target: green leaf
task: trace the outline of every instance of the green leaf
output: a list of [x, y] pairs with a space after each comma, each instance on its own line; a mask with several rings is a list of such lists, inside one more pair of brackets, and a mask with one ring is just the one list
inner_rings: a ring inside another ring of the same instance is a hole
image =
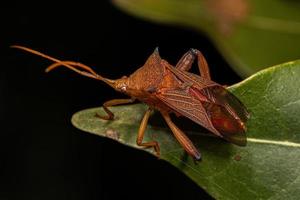
[[208, 35], [231, 65], [240, 75], [245, 77], [266, 67], [292, 60], [299, 59], [300, 33], [300, 5], [299, 1], [277, 0], [214, 0], [117, 0], [113, 0], [114, 4], [122, 9], [134, 15], [154, 21], [171, 24], [187, 26], [205, 33]]
[[[181, 118], [176, 122], [189, 136], [202, 153], [202, 160], [196, 163], [185, 153], [164, 123], [161, 122], [160, 114], [155, 111], [145, 134], [145, 141], [157, 140], [161, 148], [161, 158], [178, 168], [215, 198], [220, 199], [298, 199], [300, 195], [300, 116], [300, 61], [287, 63], [261, 71], [242, 82], [228, 88], [244, 103], [251, 113], [251, 117], [247, 124], [248, 129], [247, 134], [248, 143], [246, 147], [239, 147], [212, 136], [195, 124]], [[106, 121], [95, 117], [95, 113], [104, 114], [102, 108], [94, 108], [81, 111], [75, 114], [72, 119], [73, 125], [84, 131], [115, 140], [121, 143], [153, 154], [153, 149], [145, 149], [136, 146], [136, 139], [140, 121], [146, 109], [146, 105], [141, 104], [121, 106], [111, 108], [117, 118], [112, 121]]]

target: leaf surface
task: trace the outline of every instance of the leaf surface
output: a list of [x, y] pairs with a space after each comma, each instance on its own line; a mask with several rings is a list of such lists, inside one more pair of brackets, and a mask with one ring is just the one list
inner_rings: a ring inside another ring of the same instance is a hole
[[[229, 88], [246, 106], [252, 115], [247, 124], [247, 147], [236, 146], [213, 136], [199, 126], [183, 118], [175, 121], [188, 135], [202, 153], [202, 160], [196, 164], [183, 150], [173, 136], [171, 132], [162, 121], [159, 113], [154, 113], [145, 134], [145, 141], [157, 140], [161, 148], [161, 158], [178, 168], [216, 199], [300, 199], [300, 193], [300, 90], [300, 61], [295, 61], [269, 68], [259, 72], [245, 80]], [[136, 147], [136, 139], [140, 121], [147, 108], [144, 104], [111, 107], [116, 117], [115, 121], [106, 121], [95, 117], [95, 113], [104, 114], [102, 108], [92, 108], [75, 113], [71, 122], [78, 128], [84, 131], [104, 137], [108, 137], [121, 143], [153, 154], [153, 150]]]

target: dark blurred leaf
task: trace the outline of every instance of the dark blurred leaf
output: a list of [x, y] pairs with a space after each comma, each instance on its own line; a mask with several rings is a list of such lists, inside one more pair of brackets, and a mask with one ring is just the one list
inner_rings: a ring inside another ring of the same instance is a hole
[[216, 0], [114, 0], [113, 1], [117, 6], [131, 14], [151, 20], [171, 24], [187, 26], [206, 33], [212, 40], [235, 70], [244, 77], [266, 67], [300, 58], [300, 53], [299, 49], [300, 43], [300, 2], [295, 0]]

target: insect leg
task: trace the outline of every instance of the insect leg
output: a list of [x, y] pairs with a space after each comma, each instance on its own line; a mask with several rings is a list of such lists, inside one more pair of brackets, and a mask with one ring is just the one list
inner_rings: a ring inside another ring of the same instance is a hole
[[197, 149], [193, 144], [189, 138], [172, 122], [170, 117], [168, 113], [162, 113], [163, 116], [168, 125], [176, 138], [181, 145], [186, 151], [189, 155], [190, 155], [195, 159], [200, 161], [201, 155]]
[[177, 63], [175, 67], [176, 68], [180, 70], [187, 71], [189, 71], [192, 66], [193, 62], [194, 62], [195, 58], [196, 55], [193, 53], [192, 49], [190, 50], [184, 54], [181, 58]]
[[195, 55], [196, 55], [198, 60], [197, 61], [200, 72], [200, 75], [205, 78], [209, 80], [211, 80], [210, 72], [209, 71], [209, 67], [207, 62], [205, 58], [201, 52], [199, 50], [195, 49], [191, 49], [191, 52], [192, 50]]
[[102, 116], [97, 113], [96, 112], [96, 116], [102, 119], [107, 120], [112, 120], [114, 119], [114, 115], [108, 108], [108, 107], [124, 104], [132, 103], [136, 100], [132, 98], [133, 99], [116, 99], [110, 100], [104, 103], [103, 106], [104, 111], [108, 114], [104, 116]]
[[176, 65], [176, 68], [185, 71], [189, 71], [196, 57], [197, 57], [198, 60], [197, 61], [201, 76], [202, 76], [207, 79], [211, 80], [209, 69], [209, 67], [205, 58], [201, 52], [199, 50], [195, 49], [190, 49], [188, 52], [183, 55]]
[[161, 155], [160, 154], [160, 150], [159, 145], [157, 141], [143, 142], [144, 134], [147, 126], [148, 120], [152, 110], [153, 109], [149, 108], [148, 109], [145, 114], [143, 118], [139, 128], [138, 135], [136, 142], [138, 146], [151, 147], [153, 147], [155, 151], [157, 156]]

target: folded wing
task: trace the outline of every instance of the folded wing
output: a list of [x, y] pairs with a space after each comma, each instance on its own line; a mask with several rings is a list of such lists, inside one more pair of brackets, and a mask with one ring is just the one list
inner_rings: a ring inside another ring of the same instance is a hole
[[161, 91], [155, 95], [168, 106], [174, 110], [178, 113], [186, 117], [209, 130], [215, 134], [219, 136], [221, 136], [221, 135], [214, 127], [206, 111], [201, 102], [190, 94], [187, 90], [183, 89], [171, 89], [167, 88], [169, 89], [165, 89], [159, 90]]

